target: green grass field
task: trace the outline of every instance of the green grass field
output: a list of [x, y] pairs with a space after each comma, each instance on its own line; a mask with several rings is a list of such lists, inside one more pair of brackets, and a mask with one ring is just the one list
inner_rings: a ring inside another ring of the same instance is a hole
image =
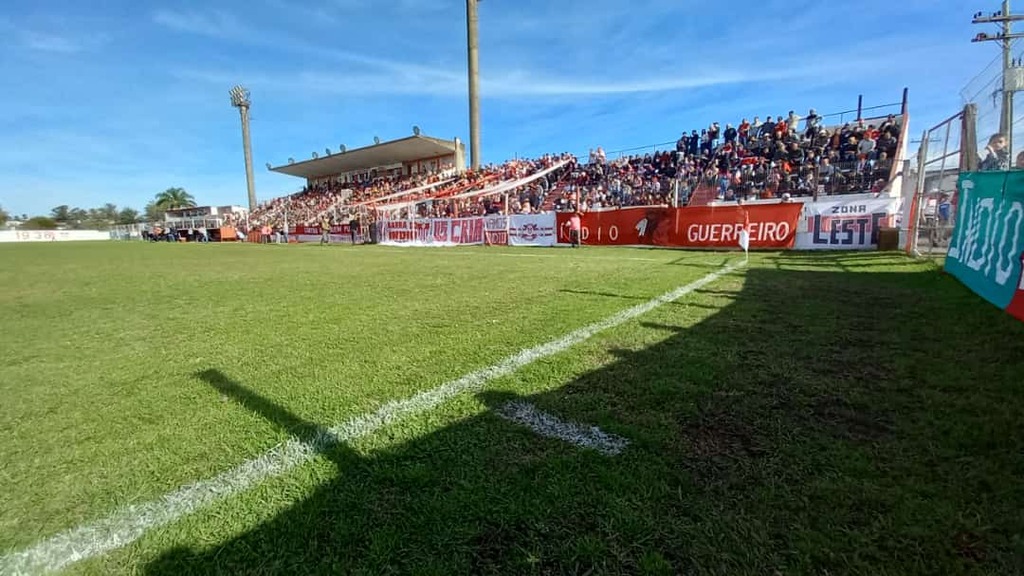
[[[934, 265], [892, 254], [752, 254], [750, 264], [668, 304], [436, 406], [325, 450], [312, 460], [149, 531], [112, 551], [69, 564], [65, 573], [91, 574], [1024, 574], [1024, 325], [984, 302]], [[310, 440], [323, 430], [440, 385], [704, 277], [741, 255], [626, 249], [543, 250], [89, 243], [0, 246], [0, 351], [0, 571], [13, 570], [10, 558], [46, 539], [238, 466], [293, 438]], [[630, 442], [617, 456], [540, 435], [497, 414], [511, 400], [525, 401], [560, 419], [599, 427]]]

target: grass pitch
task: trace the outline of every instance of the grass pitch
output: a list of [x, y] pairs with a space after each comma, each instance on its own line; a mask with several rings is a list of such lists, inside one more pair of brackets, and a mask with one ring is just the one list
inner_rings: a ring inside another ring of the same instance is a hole
[[[535, 362], [470, 394], [331, 450], [302, 466], [147, 534], [126, 548], [70, 566], [68, 573], [222, 574], [505, 574], [1024, 573], [1024, 375], [1024, 326], [985, 303], [931, 265], [886, 254], [753, 254], [749, 267], [555, 356]], [[738, 255], [624, 249], [520, 250], [501, 248], [414, 250], [361, 247], [108, 244], [0, 245], [0, 308], [5, 328], [0, 335], [0, 555], [22, 550], [47, 537], [231, 468], [279, 444], [431, 388], [705, 276]], [[525, 401], [561, 419], [593, 425], [630, 441], [625, 451], [613, 457], [540, 435], [495, 414], [509, 400]]]

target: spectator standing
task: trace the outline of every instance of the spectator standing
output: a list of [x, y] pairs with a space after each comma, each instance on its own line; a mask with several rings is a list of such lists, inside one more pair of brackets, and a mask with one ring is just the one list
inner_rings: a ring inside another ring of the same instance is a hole
[[349, 223], [350, 229], [351, 244], [357, 245], [357, 238], [360, 232], [360, 221], [358, 215], [353, 215]]
[[791, 110], [788, 115], [788, 121], [787, 119], [788, 127], [790, 132], [794, 133], [798, 132], [798, 128], [801, 117], [794, 112], [796, 111]]
[[330, 232], [331, 224], [329, 218], [323, 217], [320, 222], [321, 232], [321, 237], [320, 244], [322, 245], [330, 243]]
[[1004, 170], [1008, 169], [1009, 159], [1006, 149], [1006, 139], [1004, 135], [1000, 134], [996, 134], [990, 137], [989, 142], [983, 152], [983, 158], [978, 168], [983, 171], [989, 171]]
[[738, 131], [731, 124], [727, 124], [726, 129], [724, 134], [725, 142], [733, 145], [736, 141], [738, 136]]
[[808, 139], [813, 139], [818, 133], [822, 119], [817, 113], [815, 109], [810, 109], [807, 117], [806, 118], [806, 130], [805, 134]]
[[570, 234], [571, 246], [576, 249], [580, 244], [581, 228], [581, 213], [576, 210], [570, 218]]

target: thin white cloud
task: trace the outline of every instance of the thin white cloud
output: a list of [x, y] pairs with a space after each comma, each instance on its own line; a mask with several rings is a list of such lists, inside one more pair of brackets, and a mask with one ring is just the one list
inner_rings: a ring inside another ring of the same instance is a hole
[[64, 53], [74, 53], [82, 50], [82, 46], [76, 42], [69, 38], [55, 35], [32, 32], [28, 32], [24, 34], [24, 45], [29, 48], [38, 51]]
[[[481, 92], [485, 97], [498, 98], [618, 95], [663, 92], [760, 82], [768, 82], [819, 77], [830, 68], [824, 65], [807, 67], [788, 66], [754, 71], [741, 69], [710, 72], [669, 73], [644, 77], [599, 80], [559, 76], [546, 72], [515, 70], [483, 75], [481, 79]], [[196, 69], [184, 69], [173, 72], [178, 78], [222, 85], [243, 80], [251, 89], [272, 92], [284, 90], [316, 95], [422, 95], [462, 97], [466, 91], [466, 76], [463, 70], [447, 70], [417, 65], [381, 61], [388, 64], [372, 72], [357, 74], [344, 74], [301, 72], [286, 72], [276, 73], [258, 72], [246, 73]], [[847, 69], [872, 69], [875, 61], [847, 62]]]
[[223, 39], [243, 39], [251, 33], [237, 18], [230, 14], [220, 11], [198, 12], [194, 11], [184, 12], [162, 9], [154, 13], [152, 18], [155, 23], [178, 32], [200, 35]]
[[153, 14], [153, 21], [174, 31], [224, 40], [231, 40], [244, 44], [363, 65], [368, 69], [386, 70], [403, 78], [412, 80], [426, 76], [456, 80], [463, 78], [428, 66], [408, 63], [347, 51], [328, 48], [321, 44], [310, 43], [290, 36], [254, 29], [247, 26], [234, 16], [223, 12], [178, 12], [164, 9]]
[[73, 54], [95, 48], [108, 40], [107, 36], [101, 34], [83, 35], [78, 36], [35, 31], [24, 31], [20, 33], [23, 47], [36, 51], [63, 54]]

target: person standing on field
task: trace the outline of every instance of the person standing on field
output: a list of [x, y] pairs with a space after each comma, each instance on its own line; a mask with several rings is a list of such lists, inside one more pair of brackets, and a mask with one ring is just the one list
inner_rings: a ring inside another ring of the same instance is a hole
[[330, 243], [330, 231], [331, 225], [330, 220], [325, 217], [321, 219], [320, 225], [322, 234], [320, 244], [322, 245]]
[[580, 244], [581, 226], [581, 213], [576, 210], [570, 218], [570, 234], [571, 246], [576, 249]]

